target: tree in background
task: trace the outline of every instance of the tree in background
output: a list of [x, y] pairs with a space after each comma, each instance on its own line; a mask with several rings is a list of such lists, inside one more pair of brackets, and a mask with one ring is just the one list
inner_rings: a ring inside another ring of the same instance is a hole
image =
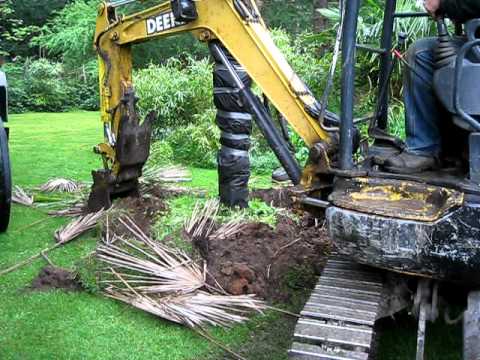
[[68, 0], [15, 0], [12, 5], [14, 10], [17, 17], [21, 19], [25, 25], [31, 25], [40, 26], [44, 25], [48, 18], [52, 16], [55, 12], [59, 11], [64, 8], [67, 4], [73, 2]]
[[30, 25], [25, 25], [22, 19], [17, 16], [13, 4], [12, 0], [6, 0], [0, 3], [0, 57], [16, 57], [20, 52], [20, 48], [25, 47], [31, 37], [38, 29], [38, 27]]
[[42, 27], [39, 35], [32, 41], [36, 45], [46, 49], [48, 57], [58, 58], [68, 64], [84, 64], [96, 58], [93, 48], [93, 40], [95, 29], [97, 0], [77, 0], [66, 6], [52, 18]]

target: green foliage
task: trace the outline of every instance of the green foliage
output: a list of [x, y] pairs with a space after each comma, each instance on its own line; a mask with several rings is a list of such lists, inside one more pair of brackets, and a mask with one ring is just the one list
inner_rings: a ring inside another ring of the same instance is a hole
[[264, 0], [263, 17], [265, 18], [268, 25], [273, 28], [281, 28], [292, 34], [297, 34], [312, 29], [313, 19], [313, 0]]
[[4, 69], [7, 75], [9, 83], [9, 104], [11, 113], [19, 113], [30, 111], [59, 112], [74, 108], [86, 110], [96, 110], [98, 106], [98, 78], [96, 62], [91, 62], [74, 69], [68, 69], [62, 63], [54, 62], [44, 59], [34, 60], [28, 59], [23, 62], [5, 64]]
[[193, 115], [192, 119], [197, 122], [176, 128], [172, 131], [168, 137], [168, 142], [174, 151], [174, 160], [178, 162], [189, 164], [195, 166], [208, 168], [216, 166], [216, 154], [219, 148], [220, 131], [215, 123], [215, 113], [211, 108], [204, 113], [197, 115]]
[[25, 25], [22, 19], [15, 13], [13, 0], [6, 0], [1, 2], [0, 3], [0, 56], [10, 56], [15, 57], [18, 53], [21, 46], [28, 41], [31, 35], [39, 29], [35, 26], [31, 26]]
[[[250, 223], [263, 223], [268, 225], [273, 228], [276, 227], [279, 214], [282, 210], [273, 207], [261, 200], [257, 199], [253, 199], [249, 201], [249, 207], [241, 210], [237, 209], [233, 209], [222, 206], [219, 212], [218, 217], [219, 223], [226, 223], [233, 220]], [[289, 213], [285, 213], [285, 215], [289, 215]]]
[[158, 120], [155, 125], [155, 136], [162, 139], [172, 129], [193, 124], [195, 114], [202, 114], [213, 107], [212, 66], [207, 59], [196, 61], [188, 56], [184, 61], [177, 59], [171, 59], [163, 65], [156, 65], [152, 64], [146, 68], [136, 71], [134, 75], [134, 81], [137, 95], [140, 99], [139, 106], [141, 114], [145, 115], [151, 111], [156, 111], [158, 115]]
[[42, 27], [40, 35], [33, 40], [35, 44], [47, 49], [51, 55], [59, 56], [66, 62], [73, 64], [81, 64], [86, 62], [94, 57], [93, 43], [96, 19], [96, 10], [97, 0], [77, 0], [63, 8], [52, 20]]
[[71, 0], [15, 0], [13, 3], [13, 8], [17, 16], [23, 20], [24, 24], [29, 25], [42, 26], [51, 15], [56, 12], [62, 9]]
[[396, 137], [404, 140], [406, 139], [405, 126], [405, 110], [403, 102], [399, 101], [394, 101], [391, 105], [389, 109], [389, 132]]
[[45, 59], [33, 61], [28, 60], [22, 64], [8, 64], [5, 68], [10, 84], [10, 104], [12, 112], [22, 112], [27, 110], [42, 111], [62, 111], [66, 109], [67, 94], [68, 92], [65, 82], [63, 65], [51, 62]]

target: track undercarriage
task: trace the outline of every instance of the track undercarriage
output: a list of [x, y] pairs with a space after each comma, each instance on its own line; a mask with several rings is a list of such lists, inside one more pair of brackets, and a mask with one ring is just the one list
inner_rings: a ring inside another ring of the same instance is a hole
[[318, 359], [329, 359], [342, 360], [347, 359], [368, 360], [374, 335], [374, 325], [378, 315], [382, 298], [383, 282], [381, 274], [367, 267], [353, 263], [343, 258], [333, 256], [327, 263], [322, 275], [310, 298], [302, 312], [294, 333], [294, 342], [289, 353], [291, 359], [313, 360]]
[[[418, 321], [416, 359], [424, 360], [427, 322], [437, 320], [439, 316], [439, 282], [424, 278], [418, 280], [416, 292], [413, 294], [395, 289], [406, 285], [407, 275], [394, 275], [395, 281], [392, 282], [388, 272], [352, 262], [336, 254], [330, 257], [317, 284], [303, 310], [296, 326], [292, 345], [289, 351], [289, 358], [295, 360], [368, 360], [381, 358], [376, 353], [376, 344], [379, 335], [375, 333], [375, 324], [377, 320], [393, 314], [400, 310], [408, 307]], [[463, 360], [480, 360], [480, 291], [471, 291], [468, 297], [468, 306], [462, 317], [463, 321]]]

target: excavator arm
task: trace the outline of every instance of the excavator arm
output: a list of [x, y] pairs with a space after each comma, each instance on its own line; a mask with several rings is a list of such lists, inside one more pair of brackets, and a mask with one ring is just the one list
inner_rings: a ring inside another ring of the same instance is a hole
[[310, 147], [320, 142], [329, 143], [331, 138], [318, 119], [321, 111], [320, 105], [307, 87], [290, 66], [284, 56], [276, 46], [253, 1], [247, 0], [203, 0], [195, 2], [197, 15], [194, 21], [177, 21], [172, 8], [172, 2], [168, 1], [143, 11], [127, 16], [118, 15], [114, 4], [104, 3], [99, 7], [94, 44], [99, 57], [101, 109], [101, 118], [105, 128], [105, 142], [97, 147], [97, 151], [103, 156], [105, 168], [101, 173], [94, 173], [94, 179], [105, 187], [114, 185], [119, 192], [123, 191], [121, 184], [129, 184], [127, 188], [137, 181], [148, 155], [149, 135], [153, 114], [141, 123], [135, 111], [135, 96], [132, 78], [132, 45], [182, 33], [191, 33], [200, 41], [209, 44], [220, 42], [244, 69], [275, 107]]

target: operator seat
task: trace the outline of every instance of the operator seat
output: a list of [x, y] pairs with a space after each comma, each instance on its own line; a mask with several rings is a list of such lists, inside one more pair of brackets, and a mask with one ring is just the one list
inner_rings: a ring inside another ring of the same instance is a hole
[[[439, 46], [437, 62], [437, 69], [434, 75], [434, 81], [433, 86], [438, 98], [448, 111], [453, 114], [453, 120], [455, 124], [465, 130], [472, 132], [477, 132], [480, 130], [462, 116], [463, 112], [473, 117], [480, 126], [480, 103], [479, 99], [480, 91], [480, 45], [474, 47], [463, 56], [460, 57], [461, 65], [460, 74], [458, 73], [457, 62], [459, 59], [459, 53], [463, 50], [457, 46], [453, 45], [453, 42], [449, 41], [449, 37], [441, 34], [439, 41]], [[465, 24], [465, 31], [468, 41], [465, 46], [480, 39], [480, 19], [473, 19]], [[460, 103], [455, 103], [457, 95]]]

